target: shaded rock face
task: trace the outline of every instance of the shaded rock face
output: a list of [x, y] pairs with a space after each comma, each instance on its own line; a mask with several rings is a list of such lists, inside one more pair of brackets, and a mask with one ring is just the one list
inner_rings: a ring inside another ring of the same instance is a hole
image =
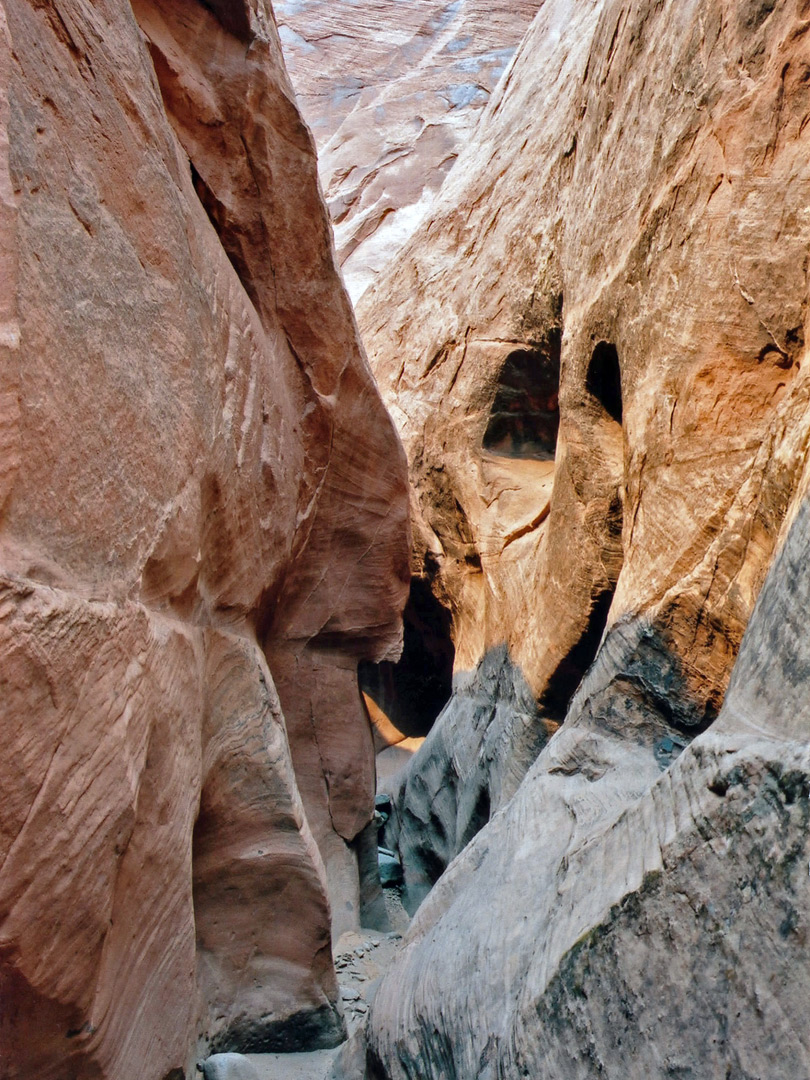
[[0, 840], [0, 1033], [4, 1075], [14, 1077], [190, 1076], [195, 1047], [234, 1050], [332, 1044], [344, 1033], [330, 948], [330, 905], [356, 922], [357, 858], [351, 846], [373, 811], [373, 745], [357, 687], [357, 662], [397, 658], [409, 576], [404, 459], [359, 345], [349, 304], [333, 264], [327, 215], [318, 192], [313, 145], [295, 107], [268, 3], [35, 3], [9, 0], [1, 5], [0, 257], [2, 264], [0, 399], [0, 630], [5, 743]]
[[[806, 1074], [810, 1055], [789, 972], [804, 980], [803, 927], [808, 917], [806, 684], [800, 610], [806, 586], [807, 281], [808, 94], [804, 77], [810, 11], [806, 4], [555, 2], [545, 3], [424, 226], [358, 305], [360, 326], [410, 458], [416, 562], [432, 566], [435, 592], [452, 611], [457, 670], [473, 671], [500, 646], [520, 671], [553, 737], [537, 737], [534, 761], [515, 794], [453, 861], [419, 909], [401, 955], [375, 999], [369, 1030], [369, 1075], [376, 1077], [776, 1077]], [[453, 730], [454, 696], [398, 789], [400, 813], [411, 792], [434, 789], [447, 744], [461, 760], [479, 736]], [[559, 421], [554, 462], [541, 455], [550, 427], [546, 377], [557, 348]], [[438, 854], [463, 820], [457, 805], [439, 802], [442, 830], [430, 826]], [[533, 372], [528, 414], [507, 405]], [[493, 687], [490, 710], [511, 695]], [[760, 595], [774, 552], [788, 538]]]
[[452, 693], [454, 650], [451, 633], [451, 614], [432, 593], [429, 583], [420, 577], [413, 577], [409, 597], [403, 615], [403, 650], [398, 662], [368, 663], [359, 665], [360, 684], [374, 720], [379, 716], [389, 722], [387, 727], [378, 726], [378, 732], [387, 746], [386, 737], [422, 738], [427, 734]]
[[[410, 458], [416, 565], [429, 567], [434, 591], [452, 612], [456, 668], [471, 672], [490, 649], [506, 645], [549, 721], [563, 721], [577, 687], [603, 642], [605, 693], [639, 702], [655, 731], [660, 721], [686, 741], [716, 718], [739, 644], [802, 466], [806, 390], [804, 356], [807, 234], [802, 213], [808, 176], [803, 151], [808, 100], [804, 82], [790, 82], [803, 63], [803, 15], [791, 4], [763, 8], [679, 6], [676, 19], [668, 6], [560, 2], [544, 4], [425, 225], [357, 307], [361, 331]], [[548, 460], [553, 425], [552, 371], [559, 369], [556, 459]]]
[[351, 297], [359, 297], [428, 214], [434, 197], [468, 137], [542, 0], [451, 0], [411, 0], [406, 4], [378, 0], [280, 0], [274, 5], [285, 53], [302, 111], [318, 142], [321, 179], [334, 223], [338, 257]]
[[458, 673], [451, 700], [419, 750], [419, 757], [382, 786], [392, 794], [393, 816], [384, 829], [385, 846], [399, 850], [405, 877], [403, 901], [412, 914], [450, 863], [497, 810], [504, 806], [516, 791], [520, 781], [556, 726], [539, 716], [537, 705], [519, 670], [512, 663], [505, 648], [497, 648], [486, 655], [473, 673]]
[[[760, 1077], [803, 1076], [810, 1065], [806, 1026], [796, 996], [806, 981], [805, 949], [810, 907], [807, 824], [810, 819], [810, 759], [807, 748], [807, 651], [804, 627], [810, 584], [807, 568], [810, 507], [805, 496], [755, 607], [718, 721], [655, 779], [645, 757], [617, 736], [602, 746], [614, 756], [600, 775], [572, 770], [564, 758], [569, 724], [549, 743], [510, 804], [467, 847], [420, 909], [398, 964], [374, 1001], [368, 1076], [501, 1076]], [[452, 973], [441, 958], [455, 948]]]

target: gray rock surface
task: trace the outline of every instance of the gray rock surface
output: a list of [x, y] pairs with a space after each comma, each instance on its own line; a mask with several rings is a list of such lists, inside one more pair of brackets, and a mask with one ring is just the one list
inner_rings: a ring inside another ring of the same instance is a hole
[[[647, 739], [597, 725], [582, 703], [594, 695], [600, 672], [592, 670], [572, 705], [580, 710], [548, 744], [514, 798], [458, 857], [419, 910], [396, 964], [380, 988], [372, 1010], [370, 1037], [376, 1077], [475, 1080], [532, 1076], [535, 1080], [682, 1077], [775, 1079], [808, 1075], [810, 1051], [801, 1005], [810, 987], [804, 949], [810, 920], [810, 753], [807, 746], [810, 710], [794, 688], [805, 682], [810, 646], [796, 634], [810, 599], [810, 508], [805, 504], [767, 581], [747, 634], [725, 708], [714, 728], [696, 739], [663, 774]], [[779, 662], [780, 648], [788, 640], [794, 645], [789, 662]], [[773, 679], [785, 678], [786, 694], [774, 695]], [[636, 734], [655, 734], [650, 720], [635, 727]]]
[[496, 811], [509, 800], [556, 726], [540, 719], [536, 703], [518, 668], [512, 663], [505, 647], [491, 650], [473, 672], [456, 674], [454, 694], [406, 769], [393, 778], [395, 782], [381, 782], [380, 789], [390, 791], [394, 806], [394, 815], [384, 828], [385, 841], [398, 849], [405, 877], [404, 904], [412, 914], [446, 867]]
[[205, 1080], [260, 1080], [260, 1074], [247, 1056], [236, 1053], [223, 1053], [210, 1056], [202, 1064], [202, 1069]]
[[326, 1075], [328, 1080], [366, 1080], [366, 1044], [363, 1030], [357, 1032], [346, 1041], [337, 1052]]

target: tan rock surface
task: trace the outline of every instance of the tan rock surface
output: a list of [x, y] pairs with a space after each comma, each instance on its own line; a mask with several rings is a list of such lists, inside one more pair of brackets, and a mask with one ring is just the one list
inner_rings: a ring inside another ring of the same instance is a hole
[[[269, 6], [261, 0], [231, 5], [137, 0], [136, 4], [3, 1], [0, 42], [4, 87], [0, 117], [0, 256], [5, 287], [0, 300], [0, 446], [4, 764], [0, 769], [0, 1054], [7, 1077], [179, 1077], [207, 1047], [247, 1049], [335, 1043], [344, 1027], [330, 958], [329, 838], [338, 843], [348, 889], [357, 892], [357, 855], [347, 845], [371, 817], [373, 787], [365, 774], [348, 776], [345, 759], [373, 749], [359, 694], [347, 692], [353, 664], [397, 656], [408, 575], [404, 461], [357, 340], [351, 309], [333, 265], [311, 140], [296, 111]], [[267, 656], [300, 655], [344, 688], [341, 702], [328, 702], [279, 675], [280, 705]], [[295, 716], [301, 695], [324, 751], [324, 765], [288, 739], [282, 707]], [[333, 795], [307, 773], [310, 766], [336, 780]]]
[[[661, 13], [616, 4], [545, 4], [499, 91], [446, 183], [432, 218], [358, 307], [361, 330], [410, 457], [417, 559], [452, 612], [457, 671], [471, 671], [487, 652], [505, 643], [548, 718], [559, 721], [606, 628], [643, 615], [650, 671], [632, 676], [648, 700], [674, 698], [677, 726], [698, 729], [716, 714], [800, 461], [778, 447], [782, 430], [802, 417], [806, 237], [803, 208], [808, 179], [799, 134], [806, 105], [803, 83], [781, 90], [783, 64], [802, 53], [801, 21], [790, 6], [710, 17], [682, 7], [670, 27]], [[560, 429], [552, 478], [551, 386], [559, 362]], [[516, 387], [532, 407], [502, 428]], [[520, 442], [527, 425], [538, 433], [535, 445]]]
[[280, 0], [274, 4], [285, 54], [304, 117], [311, 126], [319, 147], [321, 179], [335, 226], [337, 253], [350, 294], [357, 299], [428, 214], [434, 198], [542, 0], [410, 0], [407, 4], [378, 0]]
[[[404, 952], [382, 986], [371, 1017], [375, 1075], [394, 1077], [587, 1076], [804, 1076], [809, 1057], [787, 972], [807, 967], [800, 955], [808, 888], [803, 820], [808, 812], [805, 749], [772, 738], [804, 732], [803, 665], [777, 667], [793, 701], [783, 706], [766, 658], [798, 645], [794, 630], [778, 631], [782, 601], [774, 600], [728, 702], [747, 722], [721, 725], [672, 762], [719, 712], [740, 643], [781, 532], [799, 504], [809, 425], [805, 336], [808, 170], [807, 5], [793, 3], [568, 3], [545, 3], [425, 225], [359, 305], [358, 322], [409, 454], [418, 561], [452, 612], [457, 678], [506, 647], [505, 672], [516, 666], [538, 702], [540, 720], [566, 721], [538, 756], [517, 794], [453, 863], [418, 913]], [[440, 761], [424, 752], [440, 738], [464, 761], [457, 694], [408, 771], [411, 794], [428, 807]], [[550, 372], [559, 361], [559, 433], [549, 494]], [[438, 851], [462, 819], [454, 807], [422, 833], [422, 845]], [[523, 752], [524, 728], [503, 735]]]

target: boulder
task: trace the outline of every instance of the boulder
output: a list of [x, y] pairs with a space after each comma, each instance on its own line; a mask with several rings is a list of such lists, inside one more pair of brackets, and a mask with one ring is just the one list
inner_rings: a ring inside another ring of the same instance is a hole
[[223, 1053], [210, 1056], [202, 1063], [202, 1072], [205, 1080], [259, 1080], [259, 1074], [254, 1066], [246, 1056], [236, 1053]]

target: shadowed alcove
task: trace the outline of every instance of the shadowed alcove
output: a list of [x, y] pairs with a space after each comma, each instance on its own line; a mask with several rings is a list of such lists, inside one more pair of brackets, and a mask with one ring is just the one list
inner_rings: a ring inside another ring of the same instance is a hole
[[623, 412], [621, 378], [621, 373], [618, 354], [615, 345], [601, 340], [595, 347], [588, 368], [586, 378], [586, 390], [602, 407], [612, 420], [621, 425]]
[[[623, 559], [622, 544], [623, 506], [618, 484], [610, 493], [602, 524], [602, 550], [600, 554], [600, 572], [594, 575], [589, 606], [578, 637], [561, 660], [548, 682], [540, 701], [544, 713], [559, 723], [565, 719], [570, 701], [585, 673], [595, 658], [605, 629]], [[623, 437], [622, 425], [623, 407], [620, 362], [615, 344], [600, 340], [594, 347], [585, 376], [585, 390], [590, 401], [588, 411], [579, 419], [588, 423], [602, 448], [610, 450], [609, 457], [621, 461]]]
[[414, 576], [403, 616], [404, 631], [403, 654], [397, 663], [383, 662], [378, 664], [361, 661], [358, 669], [360, 688], [379, 708], [394, 727], [407, 738], [426, 736], [451, 694], [455, 651], [451, 635], [451, 613], [433, 595], [428, 581]]
[[542, 347], [516, 349], [507, 356], [498, 375], [497, 389], [483, 441], [483, 448], [490, 453], [507, 457], [550, 461], [554, 459], [559, 421], [560, 333], [556, 330]]

